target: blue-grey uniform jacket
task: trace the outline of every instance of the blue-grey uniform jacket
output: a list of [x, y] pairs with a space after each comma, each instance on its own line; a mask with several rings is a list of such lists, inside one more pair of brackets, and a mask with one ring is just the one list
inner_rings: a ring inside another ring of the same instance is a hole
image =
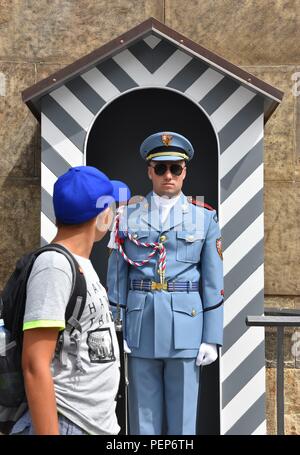
[[117, 249], [113, 249], [109, 257], [107, 280], [108, 296], [113, 307], [118, 301], [123, 309], [124, 334], [133, 356], [148, 358], [196, 357], [201, 342], [211, 343], [222, 345], [223, 335], [223, 269], [220, 231], [216, 211], [192, 204], [182, 192], [167, 219], [161, 226], [159, 208], [153, 203], [152, 191], [143, 201], [127, 206], [120, 219], [120, 235], [125, 240], [122, 245], [127, 256], [134, 261], [139, 262], [146, 258], [152, 249], [136, 245], [124, 234], [127, 230], [137, 239], [142, 242], [163, 242], [166, 249], [166, 281], [199, 283], [199, 291], [171, 292], [164, 290], [147, 291], [130, 289], [131, 280], [160, 281], [158, 266], [159, 255], [155, 254], [147, 264], [137, 267], [128, 264]]

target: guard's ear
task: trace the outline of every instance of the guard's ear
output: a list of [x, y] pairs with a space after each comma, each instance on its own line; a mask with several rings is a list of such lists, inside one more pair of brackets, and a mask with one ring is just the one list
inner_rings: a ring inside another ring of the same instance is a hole
[[151, 170], [151, 166], [148, 165], [147, 172], [148, 170], [148, 176], [151, 181], [152, 179]]

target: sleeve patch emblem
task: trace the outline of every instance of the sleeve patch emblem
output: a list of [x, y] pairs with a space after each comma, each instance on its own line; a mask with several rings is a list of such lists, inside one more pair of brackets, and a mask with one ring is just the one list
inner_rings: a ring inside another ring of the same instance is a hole
[[223, 260], [222, 247], [222, 239], [221, 237], [217, 239], [216, 240], [216, 248], [219, 255], [221, 259], [222, 260]]

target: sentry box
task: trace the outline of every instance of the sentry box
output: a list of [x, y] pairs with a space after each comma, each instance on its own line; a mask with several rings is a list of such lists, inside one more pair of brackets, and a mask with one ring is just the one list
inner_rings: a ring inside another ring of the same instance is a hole
[[[263, 158], [264, 125], [282, 100], [282, 92], [190, 40], [155, 19], [150, 18], [124, 34], [25, 90], [22, 94], [24, 101], [41, 124], [41, 192], [41, 245], [51, 242], [56, 232], [52, 203], [53, 185], [57, 178], [70, 167], [84, 164], [97, 166], [112, 178], [125, 180], [134, 194], [145, 195], [150, 189], [143, 160], [139, 156], [139, 146], [146, 137], [154, 132], [165, 130], [178, 132], [189, 138], [197, 152], [190, 164], [184, 188], [185, 195], [200, 195], [218, 211], [222, 233], [224, 253], [225, 294], [224, 341], [220, 361], [204, 368], [199, 410], [198, 434], [266, 434], [265, 407], [265, 373], [264, 328], [246, 327], [245, 315], [262, 315], [264, 310], [264, 279]], [[105, 284], [107, 250], [103, 242], [92, 251], [92, 262]]]

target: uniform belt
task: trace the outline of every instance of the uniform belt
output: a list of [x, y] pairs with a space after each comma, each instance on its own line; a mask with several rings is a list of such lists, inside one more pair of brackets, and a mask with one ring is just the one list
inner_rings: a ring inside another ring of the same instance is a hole
[[171, 292], [199, 292], [199, 282], [183, 281], [175, 281], [171, 282], [169, 281], [162, 284], [161, 283], [149, 280], [139, 280], [135, 279], [130, 281], [130, 289], [133, 290], [148, 291], [148, 292], [156, 290], [163, 290]]

